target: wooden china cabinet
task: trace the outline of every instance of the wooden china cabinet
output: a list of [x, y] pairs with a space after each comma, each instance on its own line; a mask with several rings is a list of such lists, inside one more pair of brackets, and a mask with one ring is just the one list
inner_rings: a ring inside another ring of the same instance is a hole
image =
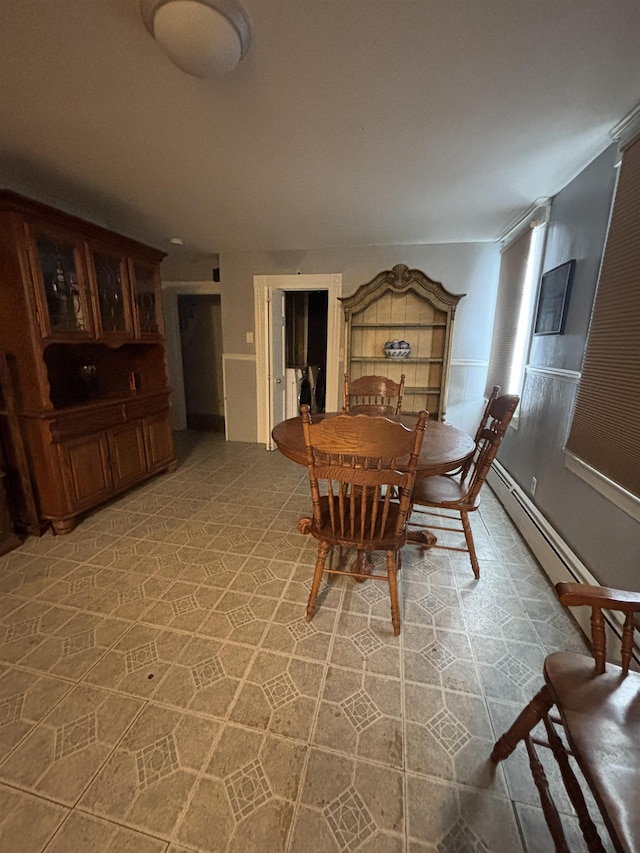
[[[416, 412], [427, 408], [431, 418], [444, 421], [446, 417], [446, 403], [454, 320], [457, 303], [466, 294], [453, 294], [421, 271], [399, 263], [391, 269], [381, 272], [369, 282], [360, 286], [352, 296], [342, 298], [346, 323], [347, 370], [352, 380], [364, 375], [383, 375], [398, 382], [402, 374], [406, 374], [402, 412]], [[389, 341], [406, 341], [411, 349], [409, 357], [391, 357], [385, 354], [384, 345]]]
[[[9, 487], [18, 524], [30, 533], [40, 533], [50, 521], [56, 534], [68, 532], [76, 525], [79, 515], [155, 473], [175, 466], [162, 320], [159, 269], [163, 253], [98, 226], [7, 191], [0, 191], [0, 342], [10, 373], [11, 389], [2, 389], [13, 396], [28, 469], [11, 479], [11, 471], [19, 465], [10, 431], [0, 416], [0, 438], [5, 448]], [[39, 529], [21, 512], [20, 482], [30, 481], [35, 498]]]

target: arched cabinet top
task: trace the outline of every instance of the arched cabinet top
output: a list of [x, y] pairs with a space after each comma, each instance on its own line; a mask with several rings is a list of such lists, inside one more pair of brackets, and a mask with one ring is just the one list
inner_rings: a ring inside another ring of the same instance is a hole
[[445, 289], [441, 283], [432, 279], [419, 269], [409, 269], [405, 264], [397, 264], [390, 270], [383, 271], [378, 274], [369, 282], [360, 286], [353, 295], [341, 298], [343, 305], [346, 320], [349, 321], [352, 314], [362, 311], [378, 299], [386, 292], [405, 294], [409, 291], [414, 292], [419, 298], [429, 300], [437, 309], [446, 311], [453, 320], [458, 302], [466, 294], [454, 294]]

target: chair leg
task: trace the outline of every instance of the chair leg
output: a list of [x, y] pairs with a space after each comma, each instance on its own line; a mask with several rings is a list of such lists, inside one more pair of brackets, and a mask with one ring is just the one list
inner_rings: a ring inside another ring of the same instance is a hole
[[388, 550], [386, 553], [386, 565], [391, 605], [391, 617], [395, 636], [400, 635], [400, 614], [397, 580], [397, 572], [398, 568], [396, 551]]
[[496, 764], [505, 759], [512, 753], [519, 741], [523, 740], [535, 726], [539, 723], [552, 707], [554, 703], [547, 685], [542, 688], [518, 716], [507, 732], [502, 735], [495, 744], [490, 757], [492, 762]]
[[306, 621], [310, 622], [313, 616], [317, 599], [317, 596], [325, 566], [326, 559], [329, 549], [329, 543], [321, 541], [319, 542], [317, 558], [312, 585], [306, 611]]
[[550, 793], [547, 778], [542, 764], [537, 754], [531, 738], [527, 732], [524, 739], [529, 759], [531, 773], [539, 795], [541, 805], [547, 826], [553, 839], [556, 853], [571, 853], [567, 843], [559, 813]]
[[548, 741], [561, 772], [565, 788], [569, 796], [578, 817], [580, 827], [588, 850], [594, 853], [606, 853], [595, 825], [590, 816], [586, 802], [579, 783], [571, 766], [567, 752], [561, 738], [556, 731], [549, 717], [545, 714], [544, 723], [546, 728]]
[[470, 557], [472, 568], [476, 579], [479, 579], [480, 575], [480, 570], [476, 552], [474, 540], [468, 513], [465, 511], [461, 510], [460, 514], [466, 542]]

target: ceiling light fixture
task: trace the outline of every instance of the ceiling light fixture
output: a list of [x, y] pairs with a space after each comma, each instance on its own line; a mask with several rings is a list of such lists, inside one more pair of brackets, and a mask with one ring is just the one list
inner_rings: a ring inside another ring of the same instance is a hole
[[140, 0], [140, 11], [146, 27], [174, 63], [184, 71], [194, 76], [204, 78], [224, 75], [232, 71], [250, 48], [250, 29], [245, 13], [235, 0]]

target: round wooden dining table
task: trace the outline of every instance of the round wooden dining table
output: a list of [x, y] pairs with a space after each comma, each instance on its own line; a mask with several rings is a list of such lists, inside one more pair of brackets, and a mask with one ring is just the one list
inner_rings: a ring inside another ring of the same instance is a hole
[[[434, 476], [456, 470], [473, 453], [475, 446], [473, 438], [458, 428], [442, 422], [429, 420], [427, 426], [417, 468], [417, 477]], [[306, 466], [307, 461], [301, 417], [295, 417], [277, 424], [272, 431], [273, 440], [282, 454], [293, 461]], [[416, 427], [417, 416], [410, 414], [388, 415], [389, 420], [400, 423], [412, 429]], [[312, 415], [313, 423], [347, 413], [341, 412]]]

